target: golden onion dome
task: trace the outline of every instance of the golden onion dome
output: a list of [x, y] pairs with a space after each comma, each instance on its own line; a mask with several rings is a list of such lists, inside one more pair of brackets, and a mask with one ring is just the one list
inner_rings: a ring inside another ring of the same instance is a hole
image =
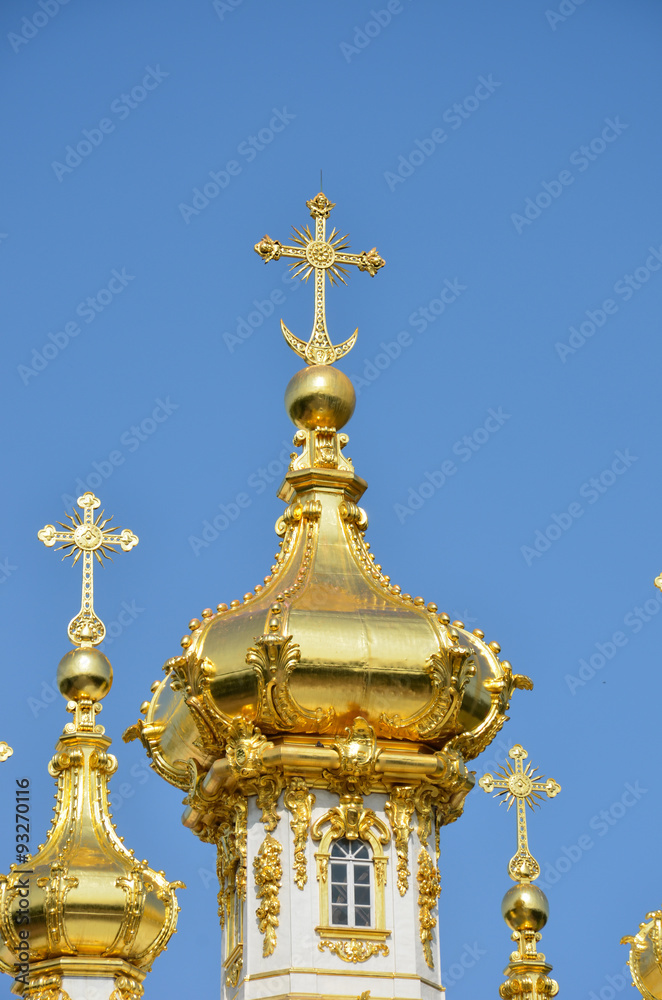
[[347, 377], [328, 365], [315, 365], [295, 374], [286, 391], [286, 407], [298, 429], [293, 441], [302, 451], [294, 454], [278, 496], [289, 505], [275, 526], [280, 550], [263, 583], [239, 600], [205, 609], [181, 641], [183, 653], [165, 663], [166, 678], [155, 684], [145, 719], [125, 733], [127, 740], [140, 736], [161, 775], [182, 788], [189, 787], [189, 760], [195, 760], [205, 770], [222, 753], [232, 721], [241, 718], [269, 736], [340, 736], [360, 715], [381, 740], [413, 743], [428, 752], [452, 748], [468, 761], [482, 751], [501, 728], [514, 687], [531, 687], [529, 679], [513, 674], [509, 662], [499, 660], [500, 645], [486, 642], [481, 630], [470, 631], [421, 597], [404, 594], [384, 573], [365, 540], [368, 517], [358, 503], [367, 486], [342, 452], [349, 438], [338, 431], [353, 413], [354, 388]]
[[59, 990], [75, 980], [108, 979], [116, 985], [114, 996], [135, 1000], [143, 994], [141, 982], [175, 931], [179, 911], [174, 890], [183, 883], [172, 883], [135, 856], [117, 835], [109, 808], [108, 781], [117, 768], [117, 759], [108, 752], [111, 742], [95, 719], [102, 706], [99, 701], [112, 686], [112, 670], [107, 657], [89, 644], [68, 652], [58, 667], [58, 685], [74, 718], [65, 726], [48, 769], [57, 780], [55, 814], [45, 842], [32, 857], [26, 855], [19, 864], [11, 865], [9, 876], [0, 876], [0, 969], [12, 976], [31, 994], [59, 996]]

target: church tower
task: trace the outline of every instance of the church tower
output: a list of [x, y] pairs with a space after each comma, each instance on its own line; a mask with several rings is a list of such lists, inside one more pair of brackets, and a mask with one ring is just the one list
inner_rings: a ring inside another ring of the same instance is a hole
[[12, 991], [30, 1000], [140, 1000], [144, 993], [142, 983], [154, 960], [166, 947], [176, 927], [179, 910], [174, 892], [183, 883], [172, 883], [138, 859], [117, 834], [109, 808], [108, 781], [117, 769], [117, 760], [109, 751], [111, 741], [96, 720], [112, 684], [112, 666], [97, 646], [104, 639], [105, 627], [93, 607], [93, 562], [121, 549], [129, 552], [139, 541], [131, 530], [111, 528], [98, 510], [101, 502], [89, 491], [77, 500], [83, 514], [67, 515], [72, 524], [48, 525], [37, 534], [47, 546], [58, 545], [75, 562], [83, 555], [82, 608], [69, 624], [68, 635], [75, 647], [60, 660], [56, 680], [73, 718], [64, 727], [48, 770], [58, 783], [51, 830], [33, 857], [20, 851], [22, 843], [17, 841], [19, 856], [8, 876], [0, 876], [0, 970], [15, 978]]
[[240, 599], [210, 607], [191, 620], [179, 654], [167, 661], [141, 719], [125, 733], [125, 739], [141, 738], [157, 773], [187, 794], [183, 822], [196, 836], [216, 847], [223, 948], [222, 996], [226, 999], [346, 996], [435, 998], [442, 994], [437, 927], [440, 828], [458, 819], [474, 779], [467, 765], [490, 743], [504, 723], [513, 689], [533, 686], [499, 658], [500, 646], [441, 612], [436, 604], [406, 593], [385, 574], [366, 540], [368, 517], [360, 502], [367, 486], [345, 453], [348, 437], [342, 430], [353, 414], [356, 396], [350, 380], [332, 365], [352, 348], [357, 334], [335, 347], [325, 325], [325, 282], [343, 281], [351, 265], [374, 276], [385, 264], [377, 251], [349, 254], [346, 239], [325, 231], [332, 204], [322, 192], [306, 203], [315, 226], [294, 231], [293, 246], [265, 237], [254, 248], [265, 262], [285, 257], [304, 279], [314, 275], [314, 320], [310, 340], [301, 340], [281, 321], [284, 338], [308, 365], [292, 377], [285, 394], [286, 409], [296, 428], [291, 464], [278, 493], [286, 506], [275, 526], [280, 549], [265, 579]]

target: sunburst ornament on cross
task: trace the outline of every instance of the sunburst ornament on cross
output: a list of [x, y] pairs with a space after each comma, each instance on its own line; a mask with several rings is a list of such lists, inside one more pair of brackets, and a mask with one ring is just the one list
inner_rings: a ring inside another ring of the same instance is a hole
[[57, 548], [66, 550], [63, 559], [72, 556], [74, 565], [83, 554], [83, 573], [81, 609], [68, 625], [68, 636], [74, 645], [96, 646], [105, 638], [105, 626], [95, 613], [93, 605], [93, 555], [102, 566], [104, 559], [112, 559], [109, 553], [116, 553], [118, 544], [123, 551], [130, 551], [140, 540], [131, 530], [106, 527], [112, 518], [103, 519], [103, 509], [95, 519], [93, 512], [100, 507], [100, 501], [92, 492], [87, 492], [77, 499], [77, 505], [83, 509], [83, 517], [74, 509], [74, 515], [64, 513], [72, 525], [58, 522], [63, 530], [59, 531], [50, 523], [38, 532], [38, 537], [46, 546], [51, 547], [57, 542], [63, 542]]
[[490, 772], [482, 776], [478, 783], [487, 794], [497, 789], [495, 797], [501, 798], [500, 805], [507, 801], [509, 810], [513, 803], [517, 802], [517, 852], [509, 862], [508, 869], [511, 878], [516, 882], [531, 882], [540, 875], [540, 866], [529, 851], [526, 818], [526, 804], [532, 809], [542, 801], [543, 791], [551, 799], [561, 791], [561, 787], [556, 781], [537, 774], [538, 768], [532, 768], [530, 761], [524, 769], [523, 762], [529, 754], [521, 745], [515, 745], [509, 752], [509, 756], [514, 762], [514, 768], [508, 761], [500, 769], [501, 773], [495, 778]]
[[325, 311], [325, 281], [327, 274], [332, 285], [338, 282], [346, 283], [344, 276], [349, 273], [344, 265], [353, 265], [373, 276], [386, 263], [375, 249], [359, 254], [344, 253], [348, 245], [348, 236], [339, 235], [335, 228], [326, 237], [326, 221], [334, 206], [322, 191], [306, 203], [315, 222], [314, 236], [307, 225], [300, 230], [293, 226], [293, 239], [297, 246], [284, 245], [266, 235], [254, 248], [264, 261], [277, 260], [282, 256], [292, 258], [291, 269], [305, 281], [315, 272], [315, 305], [313, 329], [308, 343], [296, 337], [280, 319], [282, 332], [290, 347], [310, 365], [331, 365], [350, 351], [356, 341], [358, 329], [344, 342], [336, 346], [332, 344], [327, 330]]

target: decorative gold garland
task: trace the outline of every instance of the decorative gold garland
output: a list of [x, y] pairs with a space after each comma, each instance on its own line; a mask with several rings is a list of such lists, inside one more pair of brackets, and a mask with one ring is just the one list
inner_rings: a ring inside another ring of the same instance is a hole
[[256, 912], [260, 932], [264, 935], [263, 950], [263, 957], [267, 957], [275, 951], [277, 941], [276, 929], [279, 925], [280, 902], [278, 898], [282, 876], [282, 865], [280, 859], [282, 845], [269, 834], [267, 834], [253, 862], [255, 875], [256, 897], [262, 901]]

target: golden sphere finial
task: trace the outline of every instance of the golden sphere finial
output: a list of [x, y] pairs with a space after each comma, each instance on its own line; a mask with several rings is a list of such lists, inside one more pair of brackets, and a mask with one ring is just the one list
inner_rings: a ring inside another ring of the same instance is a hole
[[513, 931], [531, 930], [537, 932], [541, 931], [547, 922], [549, 914], [549, 906], [547, 898], [543, 891], [533, 883], [517, 883], [506, 892], [502, 902], [502, 914], [505, 921]]
[[338, 430], [346, 424], [353, 414], [356, 403], [356, 396], [353, 384], [344, 373], [328, 365], [314, 365], [301, 370], [294, 375], [288, 384], [285, 394], [285, 404], [288, 414], [296, 427], [305, 430], [313, 430], [321, 428], [331, 428]]
[[57, 684], [62, 695], [69, 700], [78, 701], [84, 697], [90, 698], [94, 701], [99, 701], [110, 691], [113, 676], [112, 667], [107, 657], [95, 647], [78, 647], [68, 652], [61, 660], [57, 669]]

